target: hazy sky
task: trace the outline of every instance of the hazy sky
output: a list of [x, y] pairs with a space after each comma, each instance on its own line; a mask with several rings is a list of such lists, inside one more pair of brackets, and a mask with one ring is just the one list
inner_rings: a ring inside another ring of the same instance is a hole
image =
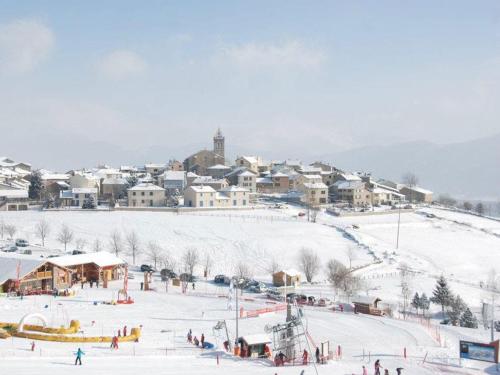
[[89, 166], [98, 161], [111, 163], [167, 160], [171, 157], [182, 159], [201, 147], [211, 147], [211, 138], [217, 127], [222, 127], [230, 154], [259, 154], [266, 158], [307, 158], [361, 146], [419, 140], [447, 143], [488, 136], [500, 132], [500, 3], [496, 1], [269, 1], [14, 1], [0, 0], [0, 153], [55, 168]]

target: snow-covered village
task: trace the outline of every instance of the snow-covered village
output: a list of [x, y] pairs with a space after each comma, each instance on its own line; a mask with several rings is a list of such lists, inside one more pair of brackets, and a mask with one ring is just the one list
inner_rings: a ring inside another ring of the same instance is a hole
[[0, 374], [137, 374], [144, 371], [160, 374], [325, 375], [500, 374], [500, 148], [499, 110], [492, 52], [497, 49], [496, 6], [453, 3], [453, 12], [428, 1], [400, 4], [384, 1], [374, 3], [277, 1], [149, 2], [0, 2], [0, 298]]

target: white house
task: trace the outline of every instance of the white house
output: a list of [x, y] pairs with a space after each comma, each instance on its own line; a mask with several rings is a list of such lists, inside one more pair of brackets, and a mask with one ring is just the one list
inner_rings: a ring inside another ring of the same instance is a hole
[[82, 207], [86, 201], [93, 200], [96, 206], [98, 202], [98, 188], [73, 188], [70, 190], [66, 190], [60, 191], [60, 195], [61, 205], [63, 206]]
[[236, 186], [230, 186], [217, 191], [210, 186], [201, 185], [199, 186], [189, 186], [184, 193], [184, 204], [186, 207], [209, 208], [220, 208], [241, 207], [245, 207], [249, 205], [250, 191], [244, 188]]
[[129, 207], [161, 207], [166, 205], [165, 193], [165, 189], [151, 183], [141, 183], [127, 190], [128, 196], [128, 203]]

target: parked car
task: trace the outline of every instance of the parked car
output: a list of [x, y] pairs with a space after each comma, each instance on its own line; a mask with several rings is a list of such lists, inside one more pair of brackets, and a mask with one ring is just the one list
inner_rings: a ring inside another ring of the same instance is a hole
[[32, 255], [32, 250], [28, 249], [25, 249], [23, 252], [23, 254], [28, 255]]
[[16, 246], [21, 247], [25, 247], [29, 246], [29, 244], [27, 240], [21, 239], [16, 239], [16, 243], [15, 241]]
[[220, 275], [216, 275], [214, 279], [214, 283], [219, 284], [225, 284], [226, 276], [221, 274]]
[[298, 217], [304, 217], [305, 215], [305, 213], [303, 212], [299, 212], [298, 215]]
[[282, 296], [277, 290], [269, 289], [266, 295], [268, 299], [277, 300], [279, 301], [283, 299]]
[[140, 271], [143, 272], [155, 272], [154, 268], [151, 265], [143, 264], [140, 267]]
[[323, 307], [324, 307], [331, 304], [331, 301], [327, 298], [320, 298], [317, 303], [318, 306]]
[[18, 250], [17, 246], [10, 246], [3, 250], [5, 252], [16, 252]]
[[165, 268], [160, 271], [160, 274], [162, 278], [162, 280], [167, 279], [167, 278], [172, 279], [177, 278], [177, 274], [173, 271], [169, 269]]
[[80, 250], [73, 250], [71, 253], [71, 255], [77, 255], [84, 254], [87, 252]]
[[128, 273], [127, 278], [130, 279], [135, 279], [135, 275], [132, 273]]

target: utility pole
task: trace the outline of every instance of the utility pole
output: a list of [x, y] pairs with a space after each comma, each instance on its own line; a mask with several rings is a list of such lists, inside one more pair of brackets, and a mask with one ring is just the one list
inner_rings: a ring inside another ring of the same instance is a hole
[[235, 289], [236, 299], [235, 297], [235, 302], [236, 310], [235, 308], [236, 314], [236, 327], [235, 331], [236, 335], [235, 342], [235, 349], [238, 345], [238, 340], [239, 334], [238, 330], [239, 326], [239, 314], [238, 295], [238, 288], [237, 286], [233, 289]]
[[495, 313], [495, 296], [493, 291], [492, 295], [492, 299], [491, 316], [491, 342], [493, 342], [495, 340], [494, 335], [495, 327], [494, 329]]
[[399, 241], [400, 231], [401, 207], [401, 202], [399, 202], [398, 218], [397, 235], [396, 249], [400, 248], [399, 247]]

